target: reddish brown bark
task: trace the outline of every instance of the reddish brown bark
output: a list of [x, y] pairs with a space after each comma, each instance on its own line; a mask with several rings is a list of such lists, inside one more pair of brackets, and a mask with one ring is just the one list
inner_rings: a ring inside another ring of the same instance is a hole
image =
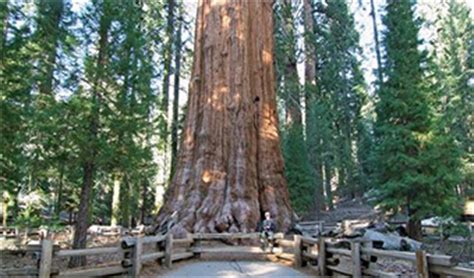
[[186, 230], [192, 232], [246, 232], [255, 230], [263, 212], [270, 211], [276, 219], [279, 230], [286, 230], [289, 226], [293, 216], [283, 171], [283, 163], [280, 148], [274, 83], [272, 1], [259, 1], [201, 0], [198, 9], [194, 60], [191, 84], [189, 90], [189, 103], [176, 172], [166, 196], [165, 202], [158, 217], [159, 223], [174, 211], [178, 211], [178, 223], [175, 227], [175, 234], [181, 234]]

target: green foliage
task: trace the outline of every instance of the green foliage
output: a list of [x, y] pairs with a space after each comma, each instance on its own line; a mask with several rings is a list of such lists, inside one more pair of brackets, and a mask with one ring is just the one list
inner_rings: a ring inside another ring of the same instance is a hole
[[314, 45], [316, 52], [317, 73], [315, 90], [307, 93], [307, 105], [309, 109], [307, 116], [307, 134], [312, 164], [317, 173], [324, 173], [324, 177], [320, 182], [325, 184], [325, 190], [328, 206], [332, 207], [331, 179], [337, 177], [338, 194], [342, 197], [354, 197], [362, 194], [363, 189], [368, 187], [368, 167], [364, 155], [370, 151], [369, 129], [370, 125], [361, 113], [362, 108], [367, 100], [367, 90], [358, 59], [360, 54], [359, 41], [359, 36], [355, 28], [354, 19], [345, 1], [330, 1], [323, 8], [320, 4], [317, 10], [322, 12], [315, 13], [315, 34]]
[[[14, 197], [11, 211], [20, 213], [13, 218], [24, 225], [49, 225], [52, 229], [61, 211], [75, 212], [79, 206], [79, 196], [84, 180], [83, 165], [91, 160], [94, 166], [94, 181], [90, 219], [107, 221], [110, 217], [111, 185], [110, 173], [115, 172], [127, 173], [129, 187], [123, 190], [138, 200], [144, 184], [151, 188], [157, 170], [153, 156], [162, 140], [156, 137], [159, 119], [155, 110], [158, 98], [156, 85], [160, 78], [160, 63], [163, 44], [160, 38], [164, 24], [163, 6], [165, 1], [152, 1], [145, 6], [137, 6], [131, 1], [91, 0], [80, 11], [73, 13], [70, 1], [52, 1], [42, 0], [25, 4], [20, 1], [2, 1], [0, 15], [2, 27], [2, 61], [0, 80], [2, 85], [0, 126], [1, 138], [0, 166], [3, 186]], [[43, 202], [26, 206], [17, 198], [21, 192], [36, 192], [45, 197]], [[109, 38], [104, 49], [104, 63], [98, 63], [99, 33], [105, 29]], [[139, 215], [139, 202], [125, 202], [132, 215]], [[96, 137], [91, 136], [91, 122], [94, 118], [98, 124]], [[147, 203], [151, 209], [150, 196], [144, 196], [148, 199]]]
[[441, 234], [445, 239], [450, 237], [451, 236], [460, 236], [465, 238], [469, 238], [471, 236], [471, 232], [469, 227], [465, 223], [455, 222], [449, 222], [441, 226]]
[[306, 149], [301, 116], [302, 112], [300, 102], [301, 91], [296, 64], [297, 66], [296, 27], [295, 20], [293, 14], [295, 6], [291, 1], [282, 3], [277, 2], [274, 13], [276, 22], [275, 27], [276, 48], [277, 58], [276, 62], [278, 97], [280, 98], [283, 108], [280, 114], [284, 114], [284, 126], [281, 127], [282, 141], [282, 149], [285, 162], [285, 174], [290, 195], [290, 199], [293, 207], [297, 213], [305, 213], [314, 206], [314, 183]]
[[474, 42], [474, 24], [470, 15], [471, 11], [464, 1], [446, 1], [439, 7], [437, 18], [434, 23], [437, 33], [437, 39], [433, 42], [435, 46], [432, 54], [433, 66], [433, 90], [436, 94], [435, 104], [438, 130], [446, 136], [452, 137], [453, 142], [459, 149], [463, 164], [459, 166], [462, 170], [462, 179], [460, 185], [461, 190], [466, 196], [470, 196], [467, 192], [474, 182], [474, 156], [472, 150], [474, 143], [473, 127], [472, 114], [474, 107], [474, 89], [470, 81], [474, 67], [474, 57], [472, 49]]
[[403, 210], [413, 219], [418, 220], [431, 214], [444, 215], [455, 212], [457, 201], [454, 189], [459, 179], [459, 174], [458, 170], [459, 162], [458, 152], [451, 139], [436, 128], [436, 120], [433, 116], [429, 92], [429, 85], [425, 80], [425, 70], [422, 66], [426, 56], [417, 49], [420, 43], [418, 39], [419, 22], [414, 15], [413, 1], [407, 0], [401, 1], [389, 1], [386, 8], [387, 12], [384, 21], [386, 28], [383, 44], [386, 52], [384, 68], [384, 74], [387, 78], [379, 92], [380, 99], [376, 106], [377, 118], [375, 127], [376, 137], [376, 158], [377, 166], [375, 174], [377, 182], [377, 191], [379, 203], [383, 209], [393, 213]]
[[46, 222], [41, 216], [42, 212], [46, 210], [48, 202], [47, 197], [40, 190], [36, 190], [28, 193], [20, 193], [18, 197], [19, 202], [19, 206], [21, 210], [19, 214], [15, 219], [15, 225], [22, 227], [36, 228], [40, 226]]
[[[387, 211], [408, 210], [411, 216], [420, 219], [428, 215], [455, 215], [460, 207], [459, 195], [467, 195], [473, 192], [474, 167], [472, 122], [473, 100], [472, 74], [474, 66], [474, 29], [469, 9], [462, 1], [450, 0], [440, 6], [435, 24], [436, 36], [429, 61], [421, 51], [418, 36], [420, 21], [414, 17], [414, 2], [410, 0], [388, 1], [384, 21], [386, 28], [383, 46], [385, 52], [383, 72], [386, 79], [377, 91], [376, 124], [366, 108], [370, 102], [360, 64], [359, 36], [346, 0], [314, 1], [314, 30], [305, 35], [316, 49], [316, 85], [301, 89], [296, 68], [302, 57], [299, 33], [301, 6], [291, 1], [278, 1], [275, 6], [275, 49], [278, 97], [280, 106], [282, 142], [287, 178], [293, 205], [298, 212], [305, 212], [314, 205], [314, 192], [325, 191], [327, 207], [332, 208], [332, 186], [337, 185], [337, 197], [353, 197], [373, 188], [379, 203]], [[163, 66], [175, 50], [173, 28], [167, 27], [168, 0], [149, 1], [141, 7], [131, 1], [89, 0], [82, 10], [73, 12], [71, 1], [62, 0], [0, 1], [1, 50], [0, 89], [0, 183], [11, 198], [9, 212], [19, 225], [34, 227], [45, 225], [53, 229], [60, 228], [59, 212], [77, 212], [86, 161], [94, 165], [91, 220], [107, 223], [111, 215], [113, 172], [122, 174], [120, 217], [125, 226], [142, 213], [143, 206], [150, 211], [157, 168], [155, 157], [166, 152], [169, 144], [167, 111], [161, 94], [164, 75], [174, 75], [173, 66]], [[187, 38], [192, 37], [190, 25], [181, 16], [176, 19], [183, 23], [183, 56], [189, 55]], [[107, 35], [102, 62], [98, 63], [101, 31]], [[37, 202], [27, 202], [24, 196], [40, 196]], [[92, 137], [91, 126], [96, 121], [97, 135]], [[175, 1], [176, 10], [184, 11], [181, 1]], [[189, 74], [189, 63], [184, 63], [183, 73]], [[304, 106], [307, 114], [299, 121]], [[293, 112], [296, 118], [286, 117]]]
[[298, 125], [292, 125], [289, 129], [282, 134], [284, 134], [282, 142], [285, 162], [285, 175], [288, 183], [288, 187], [293, 208], [298, 213], [304, 213], [310, 210], [314, 204], [314, 193], [311, 169], [307, 159], [307, 154], [306, 145], [302, 136], [302, 128]]

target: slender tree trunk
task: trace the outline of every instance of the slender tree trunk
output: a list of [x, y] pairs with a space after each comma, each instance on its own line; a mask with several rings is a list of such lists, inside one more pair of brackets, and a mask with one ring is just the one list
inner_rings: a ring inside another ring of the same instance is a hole
[[122, 193], [120, 203], [121, 209], [120, 207], [122, 221], [121, 222], [124, 227], [132, 227], [131, 222], [132, 215], [131, 214], [131, 190], [132, 192], [131, 184], [128, 179], [127, 175], [125, 175], [123, 181], [122, 186], [124, 190], [122, 190], [123, 194]]
[[[345, 195], [342, 193], [347, 189], [346, 180], [346, 172], [347, 168], [346, 167], [345, 162], [338, 160], [336, 171], [337, 175], [337, 179], [338, 179], [336, 191], [337, 195], [341, 196]], [[343, 154], [342, 156], [341, 154], [341, 158], [344, 158]], [[340, 147], [345, 147], [343, 146], [342, 146]]]
[[2, 48], [2, 52], [3, 52], [1, 56], [2, 62], [2, 67], [4, 66], [3, 63], [5, 55], [4, 50], [5, 52], [7, 39], [8, 29], [8, 22], [9, 16], [8, 1], [0, 1], [0, 21], [2, 25], [1, 29], [2, 31], [1, 41], [0, 44]]
[[406, 212], [408, 216], [408, 221], [406, 225], [407, 229], [408, 236], [413, 239], [419, 241], [423, 240], [422, 239], [422, 229], [421, 220], [416, 217], [415, 218], [416, 211], [411, 208], [410, 205], [414, 196], [407, 196], [406, 202], [407, 200]]
[[354, 179], [354, 163], [352, 153], [353, 152], [352, 147], [352, 135], [350, 131], [346, 131], [346, 135], [345, 139], [347, 148], [346, 171], [347, 177], [347, 186], [348, 184], [350, 198], [353, 199], [356, 197], [357, 193], [357, 185]]
[[172, 126], [171, 137], [171, 164], [170, 179], [174, 173], [176, 165], [178, 150], [178, 135], [179, 113], [179, 104], [180, 82], [181, 56], [181, 51], [182, 43], [181, 38], [182, 26], [181, 19], [177, 19], [177, 32], [175, 40], [175, 55], [174, 84], [173, 114]]
[[9, 196], [8, 192], [6, 190], [3, 192], [2, 199], [2, 218], [3, 216], [2, 223], [3, 227], [7, 227], [8, 212]]
[[170, 118], [169, 115], [169, 89], [170, 83], [171, 69], [173, 50], [174, 25], [175, 18], [174, 14], [175, 8], [175, 0], [168, 0], [168, 11], [166, 32], [168, 41], [165, 47], [164, 56], [164, 72], [162, 97], [161, 110], [165, 117], [165, 123], [163, 133], [164, 139], [166, 142], [165, 153], [169, 152], [167, 147], [168, 141], [168, 127]]
[[[162, 97], [162, 110], [165, 115], [168, 116], [169, 98], [169, 90], [171, 71], [172, 56], [174, 29], [174, 24], [175, 18], [174, 14], [175, 10], [175, 0], [167, 0], [168, 9], [167, 22], [166, 32], [168, 41], [165, 47], [164, 56], [164, 73]], [[166, 117], [166, 121], [170, 120]]]
[[140, 219], [139, 223], [143, 225], [144, 224], [145, 224], [146, 211], [147, 205], [147, 201], [146, 203], [147, 197], [146, 199], [147, 195], [148, 182], [146, 179], [142, 181], [142, 193], [141, 198], [140, 215]]
[[296, 47], [295, 45], [296, 41], [295, 30], [296, 28], [292, 11], [292, 0], [284, 0], [283, 7], [283, 18], [284, 16], [283, 28], [288, 37], [287, 38], [287, 48], [290, 52], [285, 56], [284, 69], [285, 94], [286, 110], [286, 125], [296, 124], [301, 125], [302, 121], [300, 95], [299, 80], [297, 68], [296, 51]]
[[3, 227], [7, 227], [8, 211], [8, 201], [7, 203], [4, 199], [3, 201], [2, 208], [2, 218], [3, 216], [2, 223]]
[[46, 57], [45, 62], [42, 67], [40, 67], [44, 76], [39, 85], [39, 92], [43, 95], [52, 95], [54, 75], [54, 70], [56, 63], [57, 49], [60, 29], [59, 26], [60, 24], [64, 6], [63, 0], [57, 0], [53, 1], [49, 0], [44, 0], [39, 4], [46, 11], [43, 19], [40, 23], [41, 36], [44, 38], [42, 42], [45, 49], [45, 53]]
[[169, 105], [169, 91], [173, 50], [174, 24], [175, 18], [174, 14], [175, 8], [175, 0], [168, 0], [167, 4], [168, 6], [168, 10], [166, 30], [166, 35], [168, 40], [165, 46], [163, 57], [164, 55], [164, 73], [161, 104], [160, 105], [160, 109], [163, 116], [163, 124], [160, 132], [164, 145], [160, 159], [160, 167], [158, 177], [159, 182], [157, 183], [155, 191], [155, 205], [156, 209], [160, 208], [163, 197], [162, 193], [168, 185], [171, 172], [170, 170], [169, 151], [169, 126], [170, 122]]
[[407, 232], [409, 237], [415, 240], [420, 241], [422, 240], [422, 231], [421, 220], [416, 220], [410, 217], [410, 218], [407, 223]]
[[64, 180], [64, 175], [65, 167], [62, 163], [59, 167], [60, 167], [60, 172], [59, 183], [57, 191], [57, 198], [55, 207], [56, 209], [56, 214], [59, 219], [60, 216], [62, 200], [62, 195]]
[[331, 210], [333, 209], [333, 198], [331, 182], [332, 178], [332, 166], [330, 162], [329, 161], [325, 161], [324, 166], [324, 179], [325, 183], [326, 199], [328, 209]]
[[[97, 144], [99, 122], [100, 104], [99, 90], [105, 65], [107, 60], [106, 53], [108, 35], [108, 31], [111, 23], [108, 12], [109, 8], [104, 1], [103, 14], [100, 20], [99, 33], [99, 50], [97, 62], [97, 70], [95, 74], [95, 78], [92, 90], [92, 102], [93, 108], [90, 116], [89, 127], [89, 138], [90, 148], [86, 149], [87, 154], [86, 159], [83, 163], [83, 183], [80, 197], [79, 212], [76, 223], [73, 244], [73, 249], [82, 249], [86, 248], [87, 238], [87, 231], [89, 224], [90, 198], [94, 180], [94, 174], [96, 166], [96, 157], [98, 152], [96, 142]], [[86, 264], [86, 257], [71, 257], [69, 267], [73, 268], [78, 266], [82, 266]]]
[[[80, 200], [80, 204], [74, 234], [73, 245], [73, 249], [82, 249], [86, 248], [87, 238], [87, 231], [89, 224], [89, 209], [90, 197], [93, 184], [94, 164], [90, 161], [88, 161], [83, 164], [83, 184], [81, 192]], [[86, 265], [86, 257], [72, 257], [69, 263], [69, 267], [72, 268]]]
[[112, 205], [111, 226], [116, 226], [118, 223], [118, 221], [120, 213], [120, 195], [121, 179], [121, 175], [117, 173], [113, 175], [113, 190]]
[[[321, 158], [319, 147], [320, 143], [320, 136], [315, 134], [320, 131], [315, 130], [312, 134], [308, 129], [316, 127], [314, 115], [311, 111], [312, 103], [314, 102], [316, 91], [316, 52], [314, 43], [310, 35], [314, 34], [314, 22], [312, 0], [304, 0], [304, 15], [305, 37], [304, 44], [305, 42], [305, 63], [304, 67], [305, 79], [305, 103], [306, 125], [306, 137], [308, 142], [312, 140], [312, 143], [318, 147], [309, 153], [309, 160], [312, 164], [315, 180], [315, 208], [319, 217], [319, 212], [324, 209], [324, 199]], [[310, 132], [314, 139], [309, 137]]]
[[372, 19], [374, 36], [375, 47], [377, 63], [377, 67], [378, 67], [377, 71], [379, 84], [382, 84], [383, 80], [382, 66], [381, 57], [380, 47], [378, 35], [378, 31], [376, 17], [376, 13], [375, 9], [374, 0], [370, 0], [371, 10], [370, 14]]
[[174, 232], [184, 236], [184, 231], [197, 232], [245, 232], [254, 231], [264, 211], [270, 211], [277, 221], [279, 230], [287, 230], [293, 217], [283, 172], [283, 162], [280, 149], [274, 82], [272, 1], [268, 0], [258, 1], [200, 0], [197, 17], [194, 62], [190, 85], [188, 110], [176, 172], [157, 220], [160, 224], [166, 217], [176, 211], [179, 217]]

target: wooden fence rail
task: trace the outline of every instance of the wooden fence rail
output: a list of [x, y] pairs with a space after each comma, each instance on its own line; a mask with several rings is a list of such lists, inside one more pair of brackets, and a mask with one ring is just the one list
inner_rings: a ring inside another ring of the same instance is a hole
[[[37, 275], [41, 278], [51, 277], [92, 276], [103, 276], [121, 274], [127, 274], [132, 277], [137, 277], [141, 272], [143, 262], [158, 261], [167, 267], [171, 267], [174, 261], [192, 258], [199, 258], [202, 253], [219, 253], [268, 254], [256, 246], [242, 246], [206, 247], [201, 244], [205, 241], [248, 240], [244, 242], [255, 242], [259, 237], [258, 233], [223, 233], [219, 234], [189, 234], [187, 238], [175, 240], [171, 234], [164, 236], [140, 236], [123, 238], [118, 246], [72, 250], [55, 250], [53, 241], [48, 238], [42, 240], [40, 253], [39, 268], [27, 268], [24, 273]], [[372, 259], [380, 257], [390, 258], [412, 262], [416, 268], [418, 276], [423, 278], [433, 274], [444, 276], [449, 275], [457, 277], [474, 277], [474, 270], [460, 267], [454, 263], [452, 257], [448, 256], [427, 254], [421, 250], [415, 253], [374, 249], [370, 242], [352, 241], [345, 240], [346, 244], [336, 244], [332, 241], [323, 237], [313, 238], [296, 235], [293, 239], [287, 239], [281, 234], [276, 234], [276, 241], [277, 247], [276, 255], [285, 258], [291, 258], [296, 267], [310, 267], [319, 275], [323, 276], [337, 274], [349, 275], [353, 277], [371, 276], [380, 277], [400, 277], [399, 273], [391, 273], [369, 267]], [[122, 258], [120, 264], [102, 266], [86, 269], [75, 269], [59, 270], [53, 268], [53, 258], [62, 258], [74, 256], [99, 255], [101, 254], [119, 254]], [[16, 269], [0, 270], [0, 276], [21, 275], [21, 271]], [[150, 248], [143, 248], [147, 245], [153, 246], [152, 251], [147, 253]], [[284, 251], [288, 248], [292, 250], [291, 254]], [[345, 258], [345, 264], [341, 258]]]
[[[384, 250], [362, 247], [362, 245], [370, 242], [350, 241], [350, 249], [332, 247], [328, 247], [328, 242], [323, 239], [318, 244], [320, 251], [318, 255], [320, 258], [319, 262], [320, 267], [319, 269], [321, 274], [326, 274], [328, 269], [334, 272], [350, 275], [354, 277], [360, 277], [364, 275], [387, 277], [399, 276], [402, 274], [394, 273], [390, 273], [379, 270], [363, 267], [363, 262], [370, 263], [370, 258], [384, 257], [412, 262], [416, 267], [418, 277], [429, 277], [430, 274], [445, 275], [452, 275], [456, 277], [474, 277], [474, 269], [470, 269], [456, 266], [451, 256], [426, 254], [423, 250], [419, 250], [415, 253], [389, 250]], [[352, 263], [350, 267], [347, 265], [326, 265], [329, 261], [328, 256], [334, 255], [348, 257]]]

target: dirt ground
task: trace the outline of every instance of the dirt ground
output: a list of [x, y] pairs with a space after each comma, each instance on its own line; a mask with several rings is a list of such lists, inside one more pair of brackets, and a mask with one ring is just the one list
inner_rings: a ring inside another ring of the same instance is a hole
[[[149, 263], [145, 264], [142, 273], [143, 277], [173, 277], [169, 274], [173, 274], [177, 277], [183, 276], [181, 272], [174, 273], [182, 268], [186, 272], [193, 265], [198, 263], [202, 263], [204, 268], [201, 273], [204, 274], [209, 273], [205, 268], [212, 268], [215, 263], [219, 263], [217, 268], [212, 269], [218, 269], [222, 270], [224, 265], [229, 265], [225, 267], [235, 269], [242, 262], [248, 262], [257, 263], [255, 266], [271, 264], [273, 265], [272, 269], [293, 269], [295, 272], [300, 274], [300, 276], [289, 276], [292, 277], [314, 277], [315, 273], [309, 268], [294, 269], [292, 261], [280, 259], [274, 255], [268, 254], [269, 255], [253, 254], [224, 254], [226, 255], [218, 254], [208, 254], [200, 256], [199, 260], [196, 259], [173, 262], [172, 268], [168, 269], [157, 263]], [[233, 273], [227, 277], [239, 277], [243, 273], [239, 271], [240, 273]], [[195, 272], [191, 277], [201, 276]], [[272, 277], [283, 277], [281, 276], [276, 276], [274, 272]], [[256, 269], [253, 265], [251, 269]], [[288, 277], [287, 275], [283, 275], [284, 277]], [[254, 272], [247, 273], [250, 274]]]
[[424, 238], [422, 248], [426, 250], [428, 253], [435, 254], [444, 254], [448, 255], [453, 256], [455, 261], [461, 264], [465, 267], [474, 268], [473, 261], [474, 263], [474, 236], [471, 236], [470, 240], [457, 241], [447, 240], [441, 240], [437, 238], [428, 237]]
[[212, 261], [196, 262], [192, 263], [172, 269], [162, 275], [157, 276], [160, 277], [250, 277], [254, 276], [263, 277], [309, 277], [308, 275], [290, 267], [275, 263], [260, 261], [247, 261], [233, 260], [231, 261]]
[[[355, 219], [372, 221], [383, 218], [382, 214], [371, 207], [362, 200], [358, 199], [354, 200], [345, 200], [335, 204], [334, 210], [321, 212], [312, 212], [302, 216], [305, 221], [325, 221], [325, 223], [336, 223], [344, 220]], [[474, 235], [471, 235], [471, 239], [462, 241], [442, 240], [436, 237], [425, 236], [422, 242], [423, 244], [421, 248], [431, 254], [440, 254], [453, 256], [455, 261], [465, 267], [474, 268]], [[388, 268], [398, 268], [387, 261]]]

